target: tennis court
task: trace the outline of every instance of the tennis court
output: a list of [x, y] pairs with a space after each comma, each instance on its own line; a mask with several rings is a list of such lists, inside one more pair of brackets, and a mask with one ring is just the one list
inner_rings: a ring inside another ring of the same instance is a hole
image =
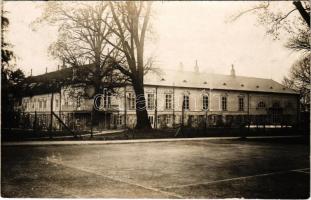
[[309, 160], [309, 145], [289, 142], [250, 140], [243, 141], [235, 139], [223, 140], [195, 140], [175, 141], [114, 144], [39, 145], [17, 146], [2, 146], [2, 197], [79, 197], [90, 198], [94, 197], [107, 198], [239, 198], [308, 198], [310, 185]]

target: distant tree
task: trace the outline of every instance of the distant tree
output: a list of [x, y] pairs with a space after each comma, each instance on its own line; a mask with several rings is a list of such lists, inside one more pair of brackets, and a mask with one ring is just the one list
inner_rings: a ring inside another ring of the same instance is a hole
[[1, 64], [2, 70], [9, 65], [9, 61], [13, 58], [14, 55], [12, 50], [10, 50], [10, 44], [6, 42], [5, 38], [5, 33], [9, 25], [9, 20], [8, 18], [4, 16], [4, 11], [2, 11], [1, 22]]
[[[233, 17], [232, 21], [236, 20], [245, 14], [250, 13], [257, 15], [259, 22], [266, 27], [266, 32], [275, 39], [280, 39], [282, 33], [286, 38], [285, 47], [294, 51], [300, 52], [303, 56], [292, 65], [288, 77], [284, 77], [283, 84], [290, 88], [294, 89], [300, 92], [302, 108], [302, 110], [309, 110], [310, 102], [310, 1], [303, 1], [295, 0], [291, 1], [292, 7], [284, 8], [277, 5], [281, 2], [266, 1], [268, 2], [262, 2], [247, 10], [241, 12]], [[295, 12], [297, 16], [292, 16]]]
[[2, 126], [7, 127], [12, 123], [12, 119], [14, 112], [14, 103], [20, 96], [20, 90], [19, 92], [20, 87], [19, 83], [21, 83], [25, 78], [24, 74], [21, 69], [16, 69], [9, 63], [14, 57], [14, 52], [10, 49], [11, 45], [6, 42], [5, 33], [9, 25], [9, 19], [3, 14], [5, 13], [2, 8], [1, 23], [1, 118]]
[[291, 35], [287, 41], [285, 45], [288, 49], [291, 49], [295, 51], [306, 53], [310, 52], [310, 31], [309, 27], [305, 26], [300, 26], [302, 27], [297, 27], [296, 32], [296, 33]]
[[294, 89], [300, 92], [301, 101], [301, 110], [304, 111], [310, 111], [310, 54], [304, 56], [299, 60], [293, 64], [287, 77], [284, 77], [283, 84], [290, 88]]
[[[230, 21], [235, 21], [245, 14], [250, 13], [255, 14], [258, 18], [259, 23], [265, 26], [267, 34], [271, 35], [275, 39], [279, 39], [282, 33], [287, 37], [287, 41], [285, 45], [287, 48], [306, 53], [310, 52], [310, 44], [309, 40], [310, 30], [310, 1], [300, 1], [295, 0], [293, 1], [287, 1], [292, 3], [292, 8], [288, 7], [288, 8], [281, 7], [279, 4], [280, 2], [267, 1], [259, 3], [255, 6], [241, 12], [235, 15], [234, 14]], [[297, 16], [292, 16], [295, 12]]]

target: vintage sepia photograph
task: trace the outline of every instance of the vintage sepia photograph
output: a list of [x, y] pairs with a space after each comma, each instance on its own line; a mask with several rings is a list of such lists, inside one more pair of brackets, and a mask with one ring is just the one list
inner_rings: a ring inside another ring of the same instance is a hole
[[130, 199], [303, 199], [310, 199], [310, 2], [301, 0], [274, 1], [8, 1], [1, 1], [1, 198], [97, 198]]

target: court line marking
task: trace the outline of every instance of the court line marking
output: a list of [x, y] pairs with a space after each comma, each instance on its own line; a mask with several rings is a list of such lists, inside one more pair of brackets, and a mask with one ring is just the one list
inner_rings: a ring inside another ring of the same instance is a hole
[[[164, 191], [153, 187], [147, 186], [142, 185], [131, 181], [122, 180], [122, 179], [109, 176], [101, 174], [102, 173], [95, 172], [85, 168], [81, 168], [72, 166], [71, 165], [56, 161], [57, 160], [47, 160], [47, 161], [52, 163], [61, 165], [66, 167], [75, 169], [89, 173], [104, 177], [108, 179], [120, 182], [127, 184], [137, 186], [135, 187], [140, 187], [148, 190], [152, 190], [152, 191], [160, 193], [177, 198], [184, 199], [184, 197], [180, 195], [173, 192]], [[46, 161], [45, 158], [44, 160]]]
[[[252, 178], [256, 177], [269, 176], [273, 175], [282, 174], [290, 172], [300, 172], [307, 173], [299, 170], [304, 170], [309, 169], [311, 168], [304, 168], [302, 169], [296, 169], [283, 171], [267, 173], [254, 175], [240, 177], [225, 179], [212, 181], [208, 181], [199, 183], [189, 184], [173, 186], [164, 187], [164, 188], [169, 189], [179, 188], [195, 186], [200, 185], [205, 185], [217, 183], [232, 181], [237, 180]], [[309, 174], [308, 172], [307, 174]]]
[[[197, 141], [218, 140], [235, 140], [240, 138], [242, 137], [202, 137], [198, 138], [177, 138], [155, 139], [140, 139], [118, 140], [108, 140], [104, 141], [100, 140], [94, 141], [94, 140], [72, 141], [28, 141], [2, 142], [1, 145], [4, 146], [35, 146], [56, 145], [81, 145], [102, 144], [119, 144], [140, 143], [162, 142], [188, 141]], [[298, 138], [303, 136], [301, 135], [287, 135], [283, 136], [248, 136], [247, 139], [254, 139], [285, 138]]]
[[[298, 172], [308, 174], [310, 174], [310, 169], [308, 168], [304, 169], [293, 170], [291, 171]], [[309, 169], [309, 171], [305, 172], [307, 171], [302, 171], [305, 170], [306, 170]]]

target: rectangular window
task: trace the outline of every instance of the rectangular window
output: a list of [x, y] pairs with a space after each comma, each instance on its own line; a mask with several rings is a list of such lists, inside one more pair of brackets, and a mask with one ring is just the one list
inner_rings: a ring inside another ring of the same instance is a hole
[[147, 106], [148, 109], [154, 109], [154, 94], [148, 94], [147, 97], [148, 97]]
[[189, 96], [185, 95], [183, 97], [183, 109], [189, 109]]
[[135, 98], [134, 94], [133, 93], [129, 93], [128, 102], [129, 100], [129, 109], [135, 109], [135, 106], [136, 102], [134, 101], [136, 101]]
[[171, 124], [172, 119], [171, 115], [167, 115], [166, 118], [166, 124], [169, 125]]
[[225, 111], [227, 110], [227, 97], [222, 97], [222, 110]]
[[56, 107], [60, 106], [59, 105], [59, 101], [60, 100], [56, 99], [55, 104]]
[[37, 109], [38, 106], [37, 99], [34, 99], [34, 109]]
[[40, 110], [42, 107], [42, 103], [43, 103], [41, 99], [39, 102], [39, 106]]
[[23, 104], [25, 108], [26, 110], [27, 108], [28, 103], [25, 99]]
[[68, 106], [69, 102], [68, 101], [68, 97], [67, 97], [63, 100], [65, 100], [64, 105], [67, 106]]
[[161, 118], [159, 114], [157, 117], [157, 124], [159, 125], [161, 121]]
[[165, 97], [165, 108], [168, 109], [172, 109], [172, 94], [166, 94]]
[[243, 97], [239, 97], [238, 101], [239, 103], [239, 111], [244, 111], [244, 98]]
[[206, 95], [205, 95], [203, 97], [203, 110], [207, 110], [208, 108], [208, 102], [209, 104], [208, 100], [208, 96]]
[[81, 104], [81, 96], [78, 96], [77, 99], [77, 108], [80, 108]]
[[153, 116], [149, 116], [148, 118], [149, 120], [151, 125], [153, 126], [154, 122], [154, 117]]
[[111, 95], [109, 92], [107, 95], [107, 92], [104, 96], [104, 108], [111, 108]]
[[122, 117], [123, 116], [119, 115], [117, 117], [117, 125], [122, 125]]
[[47, 100], [44, 100], [43, 103], [43, 108], [46, 108], [47, 106]]

